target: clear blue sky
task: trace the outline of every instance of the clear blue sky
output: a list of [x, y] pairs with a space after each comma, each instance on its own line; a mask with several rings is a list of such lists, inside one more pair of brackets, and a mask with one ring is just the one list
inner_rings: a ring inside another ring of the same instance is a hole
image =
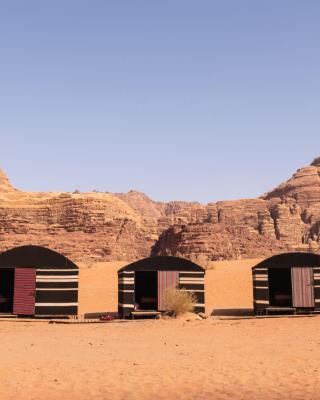
[[134, 189], [143, 191], [156, 200], [178, 199], [205, 202], [216, 200], [257, 196], [289, 177], [298, 167], [308, 164], [320, 153], [320, 2], [316, 0], [232, 0], [143, 0], [112, 1], [84, 0], [16, 0], [0, 2], [0, 165], [18, 188], [37, 191], [58, 190], [72, 191], [77, 188], [84, 191], [94, 189], [119, 192]]

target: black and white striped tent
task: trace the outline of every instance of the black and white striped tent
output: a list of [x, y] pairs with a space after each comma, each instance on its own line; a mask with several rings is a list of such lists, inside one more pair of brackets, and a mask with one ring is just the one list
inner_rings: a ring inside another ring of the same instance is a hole
[[198, 265], [188, 260], [176, 257], [166, 256], [156, 256], [143, 259], [132, 263], [122, 268], [118, 272], [118, 312], [120, 317], [125, 318], [131, 316], [132, 311], [137, 310], [148, 310], [165, 311], [165, 291], [170, 287], [174, 286], [186, 291], [191, 292], [196, 296], [195, 312], [205, 312], [205, 303], [204, 282], [205, 270]]
[[295, 253], [286, 253], [274, 256], [263, 261], [257, 265], [252, 269], [253, 277], [253, 290], [254, 310], [256, 314], [268, 313], [274, 311], [310, 312], [320, 310], [320, 254], [297, 252]]
[[42, 247], [29, 245], [14, 248], [0, 254], [0, 313], [5, 313], [18, 315], [39, 316], [66, 316], [77, 315], [78, 311], [78, 267], [72, 262], [64, 256], [52, 250]]

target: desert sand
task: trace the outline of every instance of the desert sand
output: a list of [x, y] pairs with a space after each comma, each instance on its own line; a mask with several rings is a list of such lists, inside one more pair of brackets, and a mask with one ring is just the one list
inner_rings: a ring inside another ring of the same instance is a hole
[[[183, 317], [176, 320], [151, 320], [125, 321], [96, 324], [53, 324], [46, 322], [0, 321], [1, 351], [0, 374], [1, 378], [0, 399], [104, 399], [264, 399], [319, 399], [320, 367], [320, 320], [318, 316], [306, 317], [263, 318], [237, 317], [237, 315], [249, 315], [252, 302], [251, 268], [258, 260], [213, 263], [206, 277], [206, 313], [216, 315], [205, 320]], [[80, 278], [81, 289], [79, 298], [81, 315], [104, 311], [115, 312], [117, 304], [117, 281], [116, 270], [124, 264], [119, 262], [91, 265], [81, 265]]]

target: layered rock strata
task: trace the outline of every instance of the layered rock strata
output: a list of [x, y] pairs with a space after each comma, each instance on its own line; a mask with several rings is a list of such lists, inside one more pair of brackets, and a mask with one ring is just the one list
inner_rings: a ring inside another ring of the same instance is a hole
[[320, 253], [320, 157], [314, 160], [310, 166], [299, 169], [290, 179], [259, 198], [230, 201], [222, 201], [205, 205], [193, 202], [155, 202], [142, 193], [135, 191], [124, 193], [31, 193], [18, 190], [13, 187], [4, 173], [0, 170], [0, 251], [22, 244], [37, 244], [47, 246], [63, 253], [76, 261], [85, 260], [105, 261], [118, 260], [134, 260], [154, 254], [180, 255], [187, 258], [211, 260], [266, 256], [282, 251], [293, 250], [309, 250]]

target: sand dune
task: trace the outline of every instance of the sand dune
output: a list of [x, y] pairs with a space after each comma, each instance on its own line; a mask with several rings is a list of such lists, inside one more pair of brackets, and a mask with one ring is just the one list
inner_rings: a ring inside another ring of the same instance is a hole
[[[319, 317], [307, 317], [238, 319], [224, 319], [212, 317], [206, 320], [188, 320], [184, 318], [173, 320], [122, 321], [117, 323], [64, 325], [39, 322], [0, 322], [1, 352], [0, 374], [1, 378], [0, 399], [19, 399], [50, 400], [64, 398], [72, 400], [97, 399], [133, 400], [164, 399], [297, 399], [319, 399], [318, 392], [320, 364], [318, 360], [320, 329]], [[246, 309], [252, 307], [251, 272], [250, 268], [257, 260], [215, 264], [215, 268], [207, 273], [206, 283], [207, 289], [206, 312], [240, 309]], [[80, 295], [80, 313], [116, 310], [116, 271], [123, 263], [81, 266], [80, 280], [82, 288]]]

